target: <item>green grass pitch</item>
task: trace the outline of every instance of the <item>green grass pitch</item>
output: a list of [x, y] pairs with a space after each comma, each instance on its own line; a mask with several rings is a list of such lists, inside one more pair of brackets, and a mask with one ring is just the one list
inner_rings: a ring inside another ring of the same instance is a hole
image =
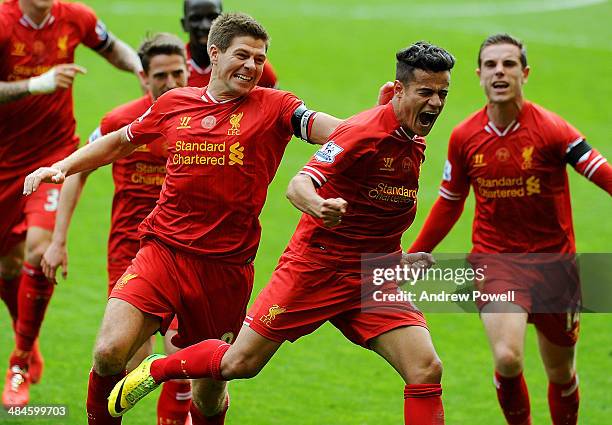
[[[394, 52], [421, 38], [448, 48], [457, 58], [446, 109], [428, 138], [427, 160], [422, 169], [418, 217], [403, 239], [407, 245], [415, 236], [436, 197], [450, 131], [464, 117], [484, 104], [484, 97], [474, 73], [477, 48], [488, 34], [505, 30], [526, 41], [532, 73], [525, 88], [526, 96], [563, 116], [586, 134], [591, 144], [612, 159], [610, 112], [612, 56], [610, 21], [612, 6], [607, 0], [499, 0], [487, 3], [474, 0], [407, 1], [297, 0], [227, 0], [225, 10], [241, 10], [252, 14], [266, 26], [273, 38], [269, 56], [279, 76], [281, 87], [302, 96], [310, 107], [345, 117], [374, 105], [379, 84], [394, 77]], [[330, 325], [293, 344], [286, 344], [256, 379], [231, 383], [232, 405], [228, 417], [228, 424], [276, 425], [388, 425], [402, 423], [402, 380], [380, 357], [349, 343]], [[69, 242], [69, 280], [59, 282], [40, 337], [47, 368], [41, 384], [31, 388], [32, 404], [67, 404], [71, 414], [63, 420], [0, 419], [2, 424], [84, 424], [87, 376], [91, 365], [91, 351], [106, 300], [106, 249], [112, 183], [109, 167], [93, 173], [75, 214]], [[434, 342], [445, 366], [443, 381], [447, 424], [503, 424], [492, 383], [492, 360], [478, 315], [429, 314], [428, 319]], [[597, 425], [608, 423], [612, 414], [609, 391], [612, 381], [612, 315], [583, 315], [577, 362], [581, 385], [581, 424]], [[273, 183], [262, 215], [263, 237], [256, 264], [256, 294], [266, 283], [300, 216], [283, 197], [287, 182], [307, 160], [314, 147], [293, 140]], [[109, 109], [140, 95], [135, 78], [112, 69], [92, 52], [80, 47], [76, 60], [89, 71], [77, 79], [74, 92], [79, 133], [84, 139]], [[150, 31], [180, 32], [181, 1], [175, 0], [87, 0], [111, 31], [134, 46]], [[609, 252], [612, 233], [609, 196], [570, 169], [574, 219], [580, 252]], [[535, 425], [550, 423], [546, 399], [546, 378], [537, 353], [534, 330], [527, 333], [526, 368]], [[465, 252], [469, 249], [473, 198], [469, 199], [461, 220], [439, 248], [439, 252]], [[155, 424], [155, 397], [150, 397], [126, 416], [125, 424]], [[13, 344], [7, 311], [0, 307], [0, 359], [7, 359]]]

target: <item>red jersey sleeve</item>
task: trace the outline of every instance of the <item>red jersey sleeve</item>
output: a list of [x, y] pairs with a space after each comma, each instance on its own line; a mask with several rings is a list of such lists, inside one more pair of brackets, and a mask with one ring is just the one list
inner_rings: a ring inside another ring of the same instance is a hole
[[293, 134], [292, 118], [293, 114], [298, 107], [303, 104], [303, 101], [290, 92], [275, 90], [266, 90], [270, 95], [276, 97], [280, 96], [281, 97], [278, 102], [269, 102], [280, 105], [277, 114], [276, 111], [273, 115], [278, 117], [277, 122], [281, 129], [283, 134]]
[[69, 3], [69, 12], [73, 17], [81, 33], [82, 42], [88, 47], [98, 51], [103, 50], [111, 43], [111, 38], [103, 22], [98, 19], [94, 11], [89, 7], [80, 3]]
[[377, 135], [369, 135], [367, 137], [355, 137], [355, 134], [369, 134], [365, 132], [348, 131], [352, 127], [345, 125], [340, 125], [330, 136], [329, 141], [318, 150], [313, 157], [303, 168], [299, 173], [310, 176], [317, 187], [323, 186], [333, 175], [341, 173], [365, 155], [375, 150], [375, 140], [381, 140]]
[[161, 137], [166, 137], [163, 121], [167, 113], [171, 111], [173, 107], [171, 91], [161, 96], [144, 114], [127, 126], [127, 136], [129, 141], [136, 145], [150, 144]]
[[275, 88], [277, 85], [277, 77], [274, 69], [268, 60], [266, 61], [263, 69], [262, 75], [258, 83], [258, 85], [262, 87]]
[[451, 135], [449, 142], [447, 159], [444, 166], [442, 182], [439, 191], [439, 195], [447, 200], [456, 201], [462, 201], [468, 196], [470, 181], [467, 172], [467, 163], [462, 153], [461, 144], [462, 146], [462, 139], [458, 131], [454, 130]]

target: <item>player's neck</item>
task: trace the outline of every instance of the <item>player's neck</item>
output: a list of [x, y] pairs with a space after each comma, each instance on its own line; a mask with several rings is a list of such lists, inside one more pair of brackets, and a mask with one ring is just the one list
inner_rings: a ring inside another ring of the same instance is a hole
[[500, 103], [488, 103], [487, 108], [487, 114], [490, 121], [499, 129], [504, 129], [513, 122], [518, 119], [523, 105], [523, 98], [519, 98], [512, 101]]
[[218, 79], [213, 76], [210, 80], [207, 91], [217, 102], [223, 102], [235, 99], [240, 96], [231, 91], [228, 91], [226, 87], [221, 80]]
[[49, 14], [52, 8], [37, 8], [32, 5], [27, 5], [21, 0], [19, 0], [19, 5], [22, 12], [36, 24], [39, 25], [42, 23]]
[[206, 69], [210, 64], [210, 58], [208, 54], [207, 50], [205, 46], [197, 45], [193, 43], [190, 43], [190, 53], [192, 59], [198, 67], [202, 69]]

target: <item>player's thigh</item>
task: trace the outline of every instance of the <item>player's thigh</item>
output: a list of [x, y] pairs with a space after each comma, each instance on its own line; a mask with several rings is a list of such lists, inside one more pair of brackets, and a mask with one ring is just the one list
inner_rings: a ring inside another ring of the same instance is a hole
[[160, 327], [160, 318], [141, 311], [124, 300], [111, 297], [107, 304], [101, 328], [97, 340], [94, 356], [96, 368], [104, 369], [121, 370], [135, 353]]
[[8, 249], [8, 250], [4, 255], [0, 257], [0, 278], [8, 280], [15, 278], [19, 276], [23, 265], [24, 250], [25, 242], [19, 242]]
[[528, 317], [527, 312], [520, 306], [510, 303], [499, 303], [491, 302], [484, 306], [481, 311], [481, 317], [494, 358], [497, 366], [502, 365], [509, 365], [513, 367], [522, 365], [522, 361], [524, 350], [524, 341]]
[[221, 375], [228, 379], [248, 378], [257, 375], [269, 361], [281, 345], [282, 343], [267, 338], [259, 334], [248, 326], [243, 326], [236, 340], [222, 358], [221, 367]]
[[575, 344], [560, 345], [550, 340], [540, 328], [537, 331], [539, 351], [549, 380], [558, 384], [564, 384], [569, 382], [573, 377], [575, 373], [576, 352], [576, 348]]
[[374, 338], [370, 342], [370, 347], [389, 362], [403, 378], [405, 382], [410, 384], [423, 383], [440, 383], [442, 371], [442, 364], [436, 352], [429, 332], [426, 327], [416, 325], [414, 326], [405, 326], [393, 329]]

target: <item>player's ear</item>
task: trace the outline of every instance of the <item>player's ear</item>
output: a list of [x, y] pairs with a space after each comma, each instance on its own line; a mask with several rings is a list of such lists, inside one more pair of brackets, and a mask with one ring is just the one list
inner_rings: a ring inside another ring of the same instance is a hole
[[479, 78], [479, 82], [480, 86], [483, 86], [483, 82], [481, 78], [481, 70], [478, 66], [475, 70], [475, 72], [478, 78]]
[[398, 80], [395, 80], [394, 83], [393, 91], [395, 96], [397, 96], [401, 97], [404, 93], [404, 86], [402, 82]]
[[526, 66], [523, 70], [523, 78], [525, 84], [527, 82], [530, 71], [530, 67], [528, 66]]
[[213, 44], [211, 44], [209, 48], [208, 46], [208, 51], [209, 57], [211, 61], [211, 64], [216, 64], [218, 60], [218, 56], [220, 52], [217, 46]]

